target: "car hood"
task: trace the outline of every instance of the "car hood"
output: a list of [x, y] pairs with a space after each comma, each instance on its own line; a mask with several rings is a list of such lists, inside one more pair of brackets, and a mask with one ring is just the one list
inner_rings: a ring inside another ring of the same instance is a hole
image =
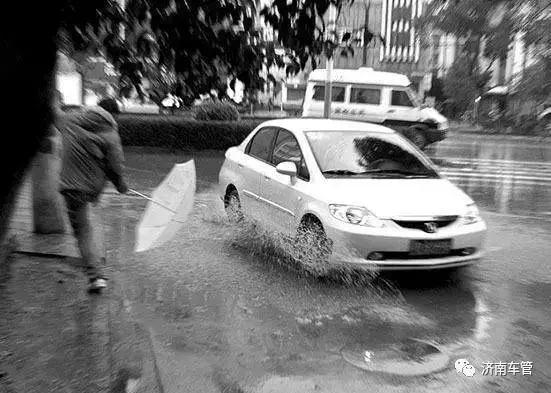
[[431, 107], [421, 109], [421, 117], [422, 115], [423, 120], [430, 120], [434, 121], [439, 124], [441, 124], [447, 122], [447, 118], [445, 117], [441, 114], [435, 109]]
[[365, 207], [380, 218], [392, 218], [404, 216], [462, 215], [465, 211], [466, 205], [473, 203], [472, 199], [446, 179], [356, 179], [327, 179], [325, 190], [325, 199], [328, 204], [346, 204]]

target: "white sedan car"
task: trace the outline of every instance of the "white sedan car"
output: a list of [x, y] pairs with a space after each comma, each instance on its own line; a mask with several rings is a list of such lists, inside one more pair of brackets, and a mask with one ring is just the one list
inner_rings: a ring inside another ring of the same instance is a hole
[[464, 266], [481, 258], [486, 227], [472, 199], [437, 172], [436, 167], [424, 154], [403, 137], [389, 128], [362, 122], [304, 118], [268, 121], [260, 125], [238, 146], [228, 149], [219, 175], [220, 195], [231, 218], [237, 219], [247, 216], [268, 229], [299, 239], [299, 243], [305, 250], [326, 257], [329, 262], [376, 266], [388, 270], [429, 269]]

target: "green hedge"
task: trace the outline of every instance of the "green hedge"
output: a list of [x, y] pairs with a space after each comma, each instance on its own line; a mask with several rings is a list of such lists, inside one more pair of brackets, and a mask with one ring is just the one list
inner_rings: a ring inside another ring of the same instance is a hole
[[194, 117], [196, 120], [203, 121], [235, 121], [239, 119], [239, 113], [235, 107], [235, 106], [227, 102], [206, 102], [199, 105], [193, 109]]
[[198, 121], [178, 116], [162, 115], [155, 116], [147, 115], [120, 114], [117, 118], [122, 144], [128, 146], [138, 146], [163, 147], [181, 149], [194, 149], [199, 150], [208, 149], [223, 150], [241, 143], [246, 136], [263, 121], [257, 120], [223, 121]]

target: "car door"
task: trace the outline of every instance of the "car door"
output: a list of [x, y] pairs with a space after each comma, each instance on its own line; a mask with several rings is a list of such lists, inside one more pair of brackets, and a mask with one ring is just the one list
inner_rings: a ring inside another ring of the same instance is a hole
[[242, 160], [238, 164], [238, 168], [242, 175], [242, 181], [240, 193], [242, 208], [245, 214], [250, 217], [257, 220], [262, 220], [263, 216], [263, 204], [259, 201], [260, 187], [262, 177], [268, 167], [271, 167], [271, 155], [275, 138], [277, 134], [277, 128], [270, 127], [266, 127], [259, 130], [251, 139], [246, 147]]
[[387, 109], [387, 122], [391, 125], [402, 127], [406, 127], [418, 121], [420, 117], [419, 109], [415, 104], [405, 89], [391, 88], [388, 92], [389, 105]]
[[[274, 230], [292, 236], [295, 232], [295, 216], [298, 205], [302, 197], [302, 191], [304, 187], [309, 181], [309, 172], [304, 160], [300, 146], [296, 138], [290, 131], [280, 128], [274, 144], [273, 151], [271, 157], [271, 162], [272, 166], [263, 174], [260, 193], [261, 200], [264, 204], [266, 218]], [[286, 161], [293, 162], [297, 167], [297, 178], [291, 178], [290, 176], [281, 174], [276, 171], [276, 165]]]

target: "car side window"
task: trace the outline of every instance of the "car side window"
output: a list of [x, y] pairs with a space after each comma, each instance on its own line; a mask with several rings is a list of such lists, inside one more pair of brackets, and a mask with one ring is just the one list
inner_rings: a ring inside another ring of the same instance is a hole
[[[332, 102], [344, 102], [345, 98], [345, 86], [332, 86]], [[313, 101], [325, 101], [325, 85], [314, 85]]]
[[412, 107], [414, 106], [406, 91], [398, 90], [393, 90], [392, 93], [391, 101], [391, 105], [394, 106]]
[[251, 140], [247, 146], [246, 153], [254, 157], [266, 162], [270, 162], [270, 157], [273, 141], [277, 130], [273, 128], [263, 128], [256, 133]]
[[381, 91], [382, 90], [374, 88], [352, 88], [350, 96], [350, 102], [355, 103], [375, 105], [380, 105]]
[[277, 137], [272, 155], [272, 163], [275, 167], [282, 162], [289, 161], [295, 163], [297, 167], [297, 173], [298, 177], [304, 180], [309, 180], [309, 173], [306, 165], [298, 142], [294, 136], [288, 131], [284, 130], [280, 130]]

